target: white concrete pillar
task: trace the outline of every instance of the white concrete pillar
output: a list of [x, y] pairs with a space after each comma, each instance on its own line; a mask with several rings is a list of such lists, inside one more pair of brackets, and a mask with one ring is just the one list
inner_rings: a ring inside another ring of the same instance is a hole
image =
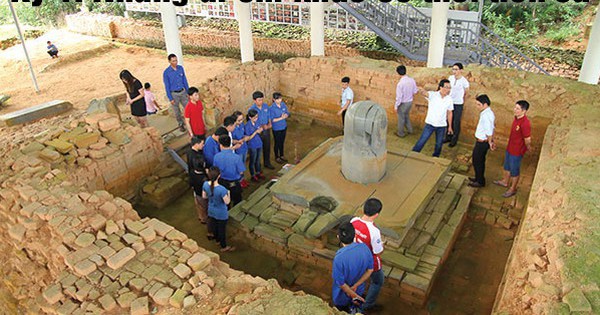
[[600, 9], [596, 14], [592, 27], [588, 44], [580, 72], [580, 75], [578, 81], [590, 84], [597, 84], [600, 79]]
[[183, 66], [183, 56], [181, 43], [179, 34], [179, 30], [177, 22], [177, 16], [175, 8], [172, 3], [162, 2], [160, 5], [162, 25], [163, 29], [166, 46], [167, 53], [169, 54], [174, 53], [178, 58], [178, 64]]
[[324, 3], [310, 3], [310, 27], [311, 35], [310, 33], [311, 45], [311, 56], [325, 56], [324, 39]]
[[447, 29], [449, 6], [449, 2], [441, 2], [443, 3], [433, 2], [431, 21], [430, 36], [428, 52], [427, 65], [428, 68], [438, 68], [443, 67], [444, 53]]
[[251, 3], [243, 3], [238, 0], [234, 0], [234, 9], [235, 15], [239, 25], [240, 48], [241, 54], [241, 59], [242, 63], [254, 61], [254, 53], [251, 23], [250, 16], [251, 18]]

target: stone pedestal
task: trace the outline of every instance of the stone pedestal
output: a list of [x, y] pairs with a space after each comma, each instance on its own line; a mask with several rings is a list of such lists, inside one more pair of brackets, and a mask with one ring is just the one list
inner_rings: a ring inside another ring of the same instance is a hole
[[361, 101], [351, 105], [346, 114], [344, 130], [344, 135], [341, 164], [342, 166], [342, 172], [346, 179], [357, 183], [366, 184], [379, 182], [385, 174], [386, 168], [386, 159], [387, 153], [386, 146], [387, 118], [385, 110], [377, 104], [371, 101]]

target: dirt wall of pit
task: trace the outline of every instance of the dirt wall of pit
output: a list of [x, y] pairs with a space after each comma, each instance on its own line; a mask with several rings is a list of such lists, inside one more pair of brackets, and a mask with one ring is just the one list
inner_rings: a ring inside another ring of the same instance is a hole
[[600, 274], [598, 266], [600, 262], [600, 239], [597, 232], [600, 221], [600, 185], [596, 175], [600, 173], [600, 147], [597, 137], [600, 132], [600, 92], [597, 86], [575, 83], [565, 85], [570, 99], [560, 107], [560, 113], [546, 132], [527, 208], [507, 264], [506, 270], [494, 310], [500, 314], [600, 314]]
[[2, 167], [0, 191], [0, 251], [4, 260], [0, 267], [4, 279], [0, 284], [0, 298], [8, 312], [62, 314], [106, 313], [111, 314], [148, 314], [155, 312], [198, 314], [217, 313], [246, 314], [250, 312], [295, 313], [306, 310], [310, 313], [337, 314], [327, 303], [316, 297], [281, 289], [276, 281], [253, 277], [232, 269], [220, 260], [217, 254], [203, 249], [181, 232], [158, 220], [148, 218], [140, 219], [130, 203], [117, 195], [131, 192], [125, 186], [134, 186], [152, 171], [162, 152], [162, 142], [154, 128], [141, 129], [121, 122], [115, 116], [105, 113], [85, 116], [51, 118], [24, 126], [0, 129], [3, 145], [0, 149]]

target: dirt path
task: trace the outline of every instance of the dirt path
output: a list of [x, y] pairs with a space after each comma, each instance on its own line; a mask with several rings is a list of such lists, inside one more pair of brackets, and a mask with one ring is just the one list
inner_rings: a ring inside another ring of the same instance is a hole
[[[35, 94], [21, 45], [15, 46], [0, 52], [0, 64], [4, 70], [0, 72], [0, 94], [9, 94], [11, 98], [7, 106], [0, 109], [1, 114], [25, 108], [56, 99], [69, 100], [77, 109], [86, 109], [91, 99], [122, 92], [124, 88], [117, 76], [122, 69], [129, 69], [142, 83], [150, 82], [160, 104], [166, 104], [166, 98], [162, 81], [162, 72], [168, 65], [165, 51], [122, 45], [115, 46], [107, 41], [97, 38], [75, 34], [64, 31], [52, 31], [39, 38], [27, 42], [41, 92]], [[184, 58], [186, 73], [191, 86], [197, 85], [217, 75], [236, 62], [230, 59], [186, 56]], [[61, 51], [61, 59], [50, 59], [45, 50], [46, 40], [54, 40]]]

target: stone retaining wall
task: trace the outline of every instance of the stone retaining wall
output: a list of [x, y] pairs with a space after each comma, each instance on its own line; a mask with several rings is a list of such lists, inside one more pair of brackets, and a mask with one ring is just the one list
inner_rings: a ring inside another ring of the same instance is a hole
[[140, 219], [129, 202], [106, 191], [128, 194], [130, 186], [149, 174], [163, 148], [155, 128], [142, 129], [123, 124], [113, 115], [104, 113], [81, 117], [61, 117], [42, 121], [16, 129], [0, 128], [0, 136], [7, 141], [0, 149], [2, 164], [0, 195], [0, 213], [2, 228], [0, 232], [0, 250], [5, 260], [0, 269], [4, 277], [0, 292], [12, 295], [1, 300], [17, 303], [8, 307], [25, 313], [80, 314], [92, 313], [143, 314], [173, 308], [169, 313], [180, 313], [177, 309], [188, 308], [188, 313], [215, 313], [244, 314], [261, 311], [281, 313], [284, 308], [290, 313], [308, 312], [326, 314], [338, 314], [319, 298], [281, 289], [276, 282], [246, 275], [221, 262], [218, 255], [198, 247], [195, 241], [168, 225], [155, 219]]
[[[269, 61], [255, 62], [236, 66], [202, 85], [201, 94], [211, 120], [221, 122], [224, 115], [236, 110], [245, 111], [251, 102], [251, 93], [255, 90], [265, 91], [266, 101], [270, 101], [270, 95], [277, 90], [282, 93], [293, 114], [299, 114], [329, 124], [341, 126], [341, 122], [336, 113], [339, 108], [341, 90], [340, 81], [342, 77], [348, 75], [351, 79], [351, 86], [355, 94], [355, 101], [364, 100], [372, 100], [383, 106], [387, 111], [390, 128], [396, 129], [397, 117], [393, 110], [393, 104], [395, 97], [395, 88], [398, 78], [395, 69], [398, 63], [387, 61], [373, 60], [361, 57], [341, 59], [340, 58], [292, 58], [282, 64], [276, 64]], [[535, 155], [539, 152], [546, 129], [554, 117], [562, 115], [562, 104], [569, 104], [575, 92], [571, 89], [567, 90], [564, 85], [578, 83], [558, 78], [510, 70], [492, 69], [479, 66], [466, 68], [465, 75], [471, 82], [471, 88], [467, 97], [463, 114], [461, 140], [471, 144], [479, 115], [475, 107], [474, 96], [481, 93], [487, 93], [492, 101], [492, 108], [496, 116], [496, 139], [501, 147], [506, 145], [513, 118], [514, 103], [521, 98], [530, 101], [531, 108], [528, 114], [533, 124], [532, 138]], [[436, 88], [439, 80], [447, 77], [448, 73], [447, 69], [408, 68], [408, 73], [416, 80], [418, 85], [432, 90]], [[416, 95], [411, 112], [411, 120], [415, 126], [422, 129], [427, 109], [427, 101], [420, 95]]]

